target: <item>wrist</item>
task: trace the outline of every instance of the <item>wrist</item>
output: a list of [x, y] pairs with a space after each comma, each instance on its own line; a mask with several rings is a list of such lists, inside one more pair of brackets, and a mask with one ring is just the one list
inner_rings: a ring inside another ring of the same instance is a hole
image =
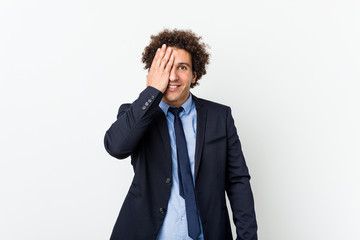
[[152, 84], [147, 85], [151, 87], [152, 87], [158, 90], [163, 93], [166, 91], [166, 85], [165, 87], [160, 85]]

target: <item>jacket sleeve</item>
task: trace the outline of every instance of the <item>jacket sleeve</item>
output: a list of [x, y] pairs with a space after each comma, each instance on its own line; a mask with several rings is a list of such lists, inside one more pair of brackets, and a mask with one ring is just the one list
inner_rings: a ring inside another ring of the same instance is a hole
[[121, 105], [118, 112], [117, 119], [106, 132], [104, 139], [105, 148], [110, 155], [119, 159], [123, 159], [129, 156], [136, 148], [144, 133], [147, 129], [152, 120], [153, 113], [159, 108], [158, 106], [163, 96], [163, 93], [152, 87], [147, 87], [132, 104], [125, 104]]
[[227, 115], [227, 159], [226, 190], [230, 202], [237, 234], [237, 240], [257, 240], [257, 225], [255, 213], [253, 196], [250, 184], [250, 177], [242, 151], [240, 142], [231, 112], [231, 108], [228, 108]]

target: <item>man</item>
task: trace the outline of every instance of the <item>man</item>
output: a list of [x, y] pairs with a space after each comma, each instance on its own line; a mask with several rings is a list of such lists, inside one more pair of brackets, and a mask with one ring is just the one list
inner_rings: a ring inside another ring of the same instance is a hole
[[116, 120], [106, 133], [104, 141], [105, 147], [109, 154], [119, 159], [124, 159], [130, 155], [135, 174], [128, 193], [125, 199], [111, 236], [111, 240], [178, 240], [182, 239], [211, 240], [233, 240], [225, 197], [225, 191], [230, 201], [238, 240], [257, 240], [257, 229], [252, 192], [249, 181], [250, 177], [242, 152], [240, 143], [229, 107], [195, 97], [189, 91], [206, 72], [205, 67], [209, 60], [205, 44], [199, 41], [202, 39], [190, 31], [174, 30], [163, 30], [157, 35], [151, 37], [151, 43], [145, 49], [142, 60], [149, 71], [146, 88], [132, 104], [124, 104], [120, 106]]

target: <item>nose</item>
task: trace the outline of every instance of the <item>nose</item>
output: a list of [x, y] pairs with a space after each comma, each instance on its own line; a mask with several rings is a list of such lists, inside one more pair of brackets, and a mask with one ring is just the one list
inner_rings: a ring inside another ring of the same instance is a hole
[[170, 70], [170, 75], [169, 80], [172, 81], [176, 81], [178, 79], [177, 72], [175, 67], [172, 67], [171, 72]]

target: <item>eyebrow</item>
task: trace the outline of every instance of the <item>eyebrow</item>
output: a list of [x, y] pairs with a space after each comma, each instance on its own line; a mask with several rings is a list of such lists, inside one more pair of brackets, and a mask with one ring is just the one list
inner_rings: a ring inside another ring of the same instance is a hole
[[191, 67], [191, 65], [185, 62], [180, 62], [176, 64], [179, 65], [187, 65], [190, 69]]

